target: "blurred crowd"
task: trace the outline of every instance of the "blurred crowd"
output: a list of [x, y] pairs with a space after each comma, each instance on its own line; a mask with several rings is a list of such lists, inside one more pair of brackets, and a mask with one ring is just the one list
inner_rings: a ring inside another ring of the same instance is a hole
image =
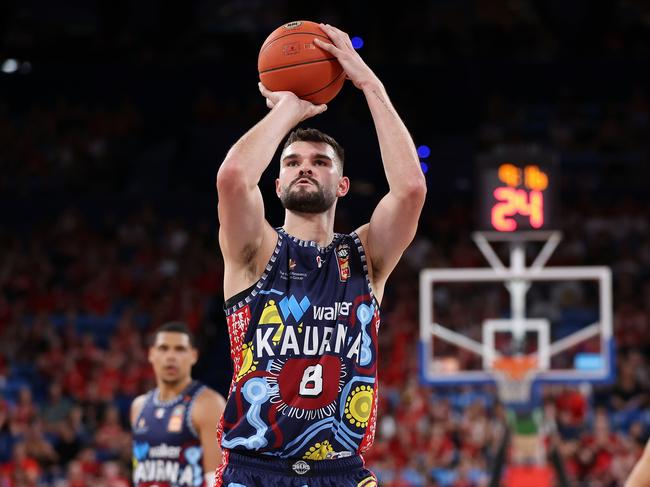
[[[56, 483], [57, 479], [68, 479], [63, 485], [128, 485], [131, 443], [127, 419], [130, 404], [135, 396], [156, 385], [146, 354], [148, 331], [166, 322], [181, 319], [186, 322], [205, 344], [210, 344], [209, 333], [215, 333], [216, 323], [209, 323], [207, 315], [221, 307], [222, 268], [213, 236], [200, 227], [188, 229], [172, 222], [164, 222], [150, 210], [146, 209], [115, 226], [102, 224], [100, 231], [91, 229], [84, 217], [70, 209], [29, 242], [2, 231], [2, 295], [0, 299], [0, 389], [3, 398], [0, 404], [0, 478], [15, 480], [10, 485], [40, 485], [40, 480]], [[211, 376], [211, 381], [228, 378], [227, 344], [220, 339], [222, 349], [214, 348], [219, 370]], [[204, 364], [209, 362], [207, 349]]]
[[[474, 163], [479, 152], [501, 145], [535, 143], [552, 147], [560, 155], [563, 239], [548, 265], [609, 265], [614, 274], [614, 331], [617, 348], [616, 382], [592, 387], [548, 386], [541, 393], [538, 421], [545, 450], [558, 452], [570, 480], [578, 487], [620, 487], [650, 435], [650, 202], [646, 184], [650, 177], [650, 84], [643, 69], [650, 56], [650, 6], [642, 0], [588, 2], [577, 0], [430, 1], [386, 13], [373, 4], [323, 6], [306, 12], [296, 1], [277, 1], [272, 9], [259, 0], [234, 0], [223, 2], [195, 1], [174, 8], [167, 2], [80, 2], [37, 9], [37, 2], [0, 5], [0, 53], [31, 60], [33, 71], [0, 75], [0, 487], [122, 487], [130, 484], [130, 431], [127, 412], [132, 399], [155, 385], [146, 352], [150, 332], [165, 321], [184, 320], [199, 336], [200, 358], [193, 375], [225, 394], [232, 373], [222, 304], [223, 264], [218, 250], [214, 175], [229, 146], [267, 110], [256, 94], [251, 98], [245, 79], [254, 87], [256, 51], [267, 34], [284, 22], [301, 18], [327, 21], [363, 36], [369, 48], [361, 53], [382, 76], [417, 143], [429, 143], [428, 199], [417, 236], [389, 281], [382, 306], [379, 418], [375, 444], [365, 457], [384, 487], [480, 487], [488, 484], [510, 416], [491, 387], [432, 388], [418, 383], [418, 271], [427, 268], [486, 266], [483, 257], [471, 241]], [[384, 184], [379, 165], [371, 123], [357, 94], [346, 86], [317, 126], [344, 140], [354, 192], [339, 204], [337, 231], [350, 231], [365, 220]], [[279, 225], [280, 204], [267, 200], [267, 217]], [[544, 303], [545, 310], [586, 304], [579, 300]], [[273, 174], [261, 180], [263, 190], [272, 192]], [[118, 72], [128, 73], [129, 79], [105, 83]]]
[[[149, 207], [118, 221], [91, 222], [78, 210], [67, 210], [55, 220], [23, 235], [3, 229], [1, 234], [0, 359], [0, 485], [117, 486], [128, 485], [130, 456], [129, 401], [155, 384], [146, 357], [147, 333], [168, 320], [183, 319], [202, 337], [202, 357], [210, 363], [199, 367], [195, 375], [225, 390], [230, 372], [224, 325], [221, 315], [222, 270], [213, 225], [168, 220]], [[459, 262], [479, 262], [478, 250], [462, 243], [463, 235], [446, 236], [446, 244], [421, 233], [398, 267], [385, 297], [380, 344], [380, 401], [376, 443], [366, 458], [385, 486], [486, 486], [493, 460], [507, 423], [506, 413], [491, 387], [439, 389], [419, 385], [416, 347], [418, 335], [417, 270], [424, 267], [446, 267]], [[587, 390], [566, 386], [554, 386], [543, 391], [542, 424], [548, 445], [558, 447], [569, 473], [581, 486], [621, 485], [650, 433], [649, 395], [650, 367], [648, 363], [650, 303], [650, 260], [626, 262], [630, 245], [637, 246], [636, 256], [650, 256], [649, 215], [640, 215], [629, 232], [589, 217], [559, 246], [556, 261], [579, 266], [601, 258], [601, 246], [607, 245], [607, 261], [615, 275], [615, 333], [618, 345], [618, 374], [615, 384]], [[439, 230], [453, 223], [453, 214], [430, 223]], [[588, 238], [591, 227], [597, 227], [598, 238]]]

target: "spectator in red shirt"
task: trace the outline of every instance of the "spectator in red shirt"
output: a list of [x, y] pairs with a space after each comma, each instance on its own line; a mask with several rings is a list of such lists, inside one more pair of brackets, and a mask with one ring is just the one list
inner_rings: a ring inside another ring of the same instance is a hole
[[104, 418], [95, 435], [95, 443], [98, 449], [102, 450], [113, 458], [118, 458], [124, 454], [130, 457], [130, 435], [125, 431], [120, 422], [119, 410], [115, 406], [110, 406], [105, 410]]
[[95, 479], [91, 475], [84, 471], [83, 465], [81, 461], [75, 460], [68, 463], [67, 472], [67, 487], [86, 487], [90, 485], [95, 485]]
[[55, 464], [58, 460], [58, 455], [49, 441], [47, 441], [43, 433], [41, 419], [35, 419], [28, 427], [24, 435], [24, 445], [27, 456], [36, 460], [41, 467], [47, 467]]
[[16, 426], [22, 431], [26, 430], [29, 425], [38, 415], [38, 409], [32, 398], [32, 392], [29, 386], [22, 386], [19, 391], [17, 402], [11, 413], [11, 417], [15, 423]]
[[427, 448], [426, 462], [429, 467], [436, 468], [450, 468], [455, 459], [456, 448], [452, 439], [446, 430], [444, 425], [438, 424], [434, 424], [431, 431], [431, 438]]
[[41, 474], [41, 469], [38, 463], [35, 459], [28, 456], [25, 445], [22, 441], [14, 445], [13, 451], [12, 460], [1, 468], [5, 477], [11, 480], [10, 485], [25, 487], [35, 487]]
[[97, 484], [106, 487], [130, 487], [130, 482], [126, 477], [119, 464], [113, 461], [103, 463], [101, 471], [101, 476], [98, 480]]

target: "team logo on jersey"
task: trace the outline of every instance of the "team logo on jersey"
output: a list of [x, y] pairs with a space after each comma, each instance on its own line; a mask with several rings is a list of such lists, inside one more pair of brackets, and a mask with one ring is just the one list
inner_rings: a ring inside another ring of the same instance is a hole
[[337, 262], [339, 270], [339, 278], [341, 282], [346, 282], [349, 278], [350, 274], [349, 259], [350, 252], [349, 245], [345, 243], [341, 243], [337, 248], [336, 255], [337, 253]]
[[321, 268], [323, 264], [323, 260], [322, 260], [321, 256], [316, 256], [316, 261], [318, 269], [319, 268]]
[[154, 414], [156, 419], [161, 419], [164, 417], [165, 413], [165, 409], [163, 408], [157, 408]]
[[168, 422], [167, 429], [170, 432], [179, 432], [182, 430], [183, 418], [185, 411], [185, 405], [177, 405], [172, 411], [170, 418]]
[[290, 258], [289, 259], [289, 270], [292, 271], [295, 269], [296, 265], [296, 261]]

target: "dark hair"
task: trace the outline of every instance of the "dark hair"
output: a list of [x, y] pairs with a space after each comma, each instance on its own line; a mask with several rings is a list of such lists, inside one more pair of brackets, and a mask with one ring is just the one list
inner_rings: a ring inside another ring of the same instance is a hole
[[340, 171], [343, 173], [344, 159], [344, 149], [334, 138], [314, 128], [299, 128], [292, 131], [288, 136], [284, 145], [283, 150], [287, 148], [291, 144], [298, 141], [313, 142], [323, 142], [331, 146], [334, 150], [336, 154]]
[[168, 322], [158, 327], [153, 335], [153, 341], [155, 344], [155, 339], [159, 333], [166, 332], [170, 332], [186, 334], [189, 338], [190, 343], [193, 348], [196, 348], [196, 344], [194, 335], [189, 328], [186, 323], [179, 321], [175, 321], [171, 322]]

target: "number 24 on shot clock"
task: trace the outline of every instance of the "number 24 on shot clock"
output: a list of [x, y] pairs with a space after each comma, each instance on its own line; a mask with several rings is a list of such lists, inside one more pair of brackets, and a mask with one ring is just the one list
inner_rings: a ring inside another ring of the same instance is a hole
[[509, 233], [523, 231], [556, 230], [554, 218], [557, 211], [556, 195], [558, 184], [555, 158], [550, 154], [535, 151], [527, 153], [494, 154], [482, 157], [479, 166], [479, 208], [478, 222], [481, 230]]

